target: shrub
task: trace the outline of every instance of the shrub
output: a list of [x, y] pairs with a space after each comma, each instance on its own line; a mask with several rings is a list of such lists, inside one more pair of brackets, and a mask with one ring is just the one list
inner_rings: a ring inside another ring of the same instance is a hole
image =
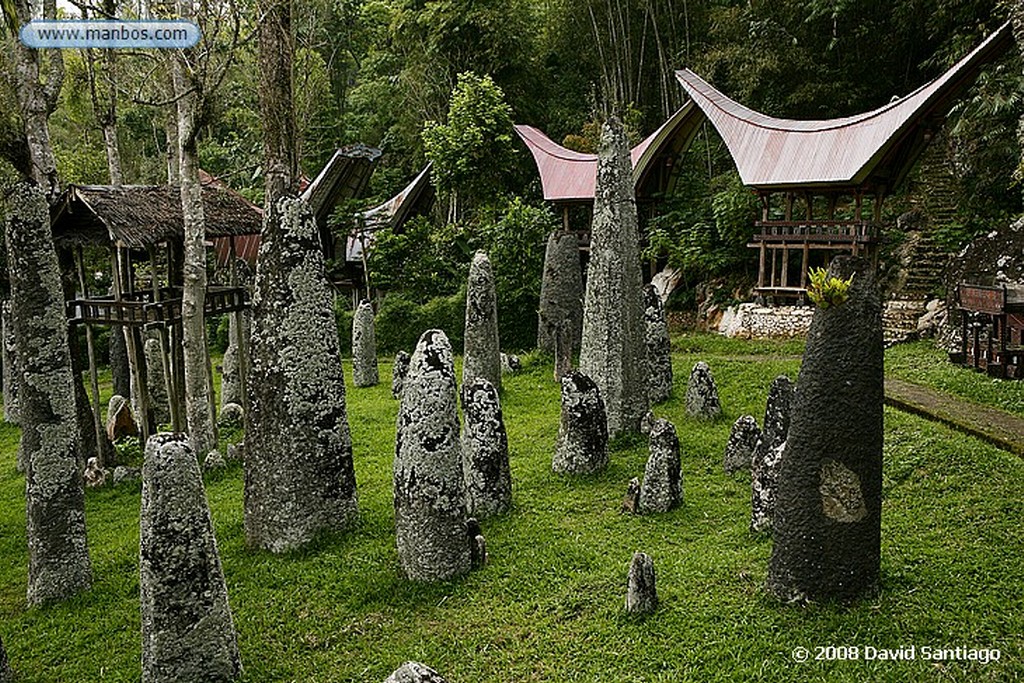
[[853, 276], [846, 280], [829, 276], [825, 268], [811, 269], [809, 274], [810, 284], [808, 288], [808, 297], [818, 306], [823, 309], [838, 306], [845, 302], [848, 297], [848, 290], [853, 280]]
[[463, 345], [465, 304], [465, 290], [461, 289], [456, 294], [445, 297], [436, 297], [421, 305], [399, 293], [391, 293], [385, 296], [381, 302], [375, 321], [375, 329], [378, 354], [390, 354], [403, 349], [411, 353], [423, 331], [435, 328], [443, 330], [448, 337], [456, 353], [461, 353]]

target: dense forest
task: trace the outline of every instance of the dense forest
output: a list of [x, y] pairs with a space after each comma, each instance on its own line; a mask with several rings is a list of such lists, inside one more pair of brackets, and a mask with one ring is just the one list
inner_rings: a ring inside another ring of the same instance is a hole
[[[363, 206], [393, 195], [430, 160], [441, 198], [430, 220], [413, 221], [403, 235], [383, 236], [369, 263], [374, 284], [421, 304], [457, 291], [475, 247], [489, 248], [498, 268], [499, 294], [505, 306], [534, 308], [544, 235], [558, 220], [543, 205], [532, 159], [510, 129], [513, 122], [533, 124], [570, 148], [591, 151], [600, 119], [618, 107], [634, 141], [653, 131], [685, 99], [672, 71], [688, 66], [738, 102], [771, 115], [794, 118], [837, 118], [877, 107], [935, 77], [1006, 19], [1008, 8], [993, 0], [778, 0], [772, 2], [725, 0], [304, 0], [295, 4], [295, 102], [301, 171], [312, 178], [337, 147], [361, 141], [384, 151]], [[122, 183], [167, 183], [174, 108], [169, 61], [151, 51], [64, 51], [64, 86], [49, 125], [62, 183], [109, 183], [109, 147], [116, 143]], [[954, 111], [932, 155], [955, 176], [956, 218], [943, 235], [950, 249], [1019, 209], [1017, 123], [1021, 112], [1019, 55], [1014, 50], [988, 69]], [[745, 248], [755, 208], [719, 137], [706, 125], [690, 148], [675, 195], [659, 203], [645, 226], [648, 257], [660, 256], [684, 271], [685, 290], [710, 277], [749, 272], [752, 258]], [[200, 166], [260, 204], [264, 188], [258, 89], [260, 66], [255, 36], [263, 11], [243, 1], [217, 5], [203, 27], [208, 69], [197, 142]], [[13, 34], [8, 30], [0, 64], [0, 148], [4, 159], [17, 161], [21, 127], [14, 93]], [[142, 8], [106, 0], [101, 8], [62, 4], [64, 16], [140, 15]], [[505, 331], [508, 340], [527, 345], [530, 324]], [[337, 211], [337, 231], [347, 231], [352, 205]], [[907, 205], [898, 197], [889, 203], [890, 219]]]

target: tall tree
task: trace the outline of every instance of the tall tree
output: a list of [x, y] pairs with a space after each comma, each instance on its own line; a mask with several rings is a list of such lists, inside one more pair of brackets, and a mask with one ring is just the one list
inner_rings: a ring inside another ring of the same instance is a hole
[[[18, 42], [15, 47], [15, 88], [23, 127], [24, 147], [29, 151], [21, 170], [26, 179], [8, 192], [5, 228], [15, 341], [21, 363], [20, 408], [22, 443], [26, 465], [26, 497], [29, 562], [27, 599], [30, 605], [64, 599], [91, 586], [92, 574], [86, 536], [83, 481], [79, 464], [81, 449], [76, 422], [75, 392], [57, 256], [50, 229], [48, 203], [58, 196], [60, 184], [47, 123], [63, 83], [63, 60], [57, 49], [47, 54], [45, 83], [40, 77], [42, 54]], [[31, 0], [15, 0], [13, 6], [16, 24], [24, 24], [37, 14]], [[53, 17], [56, 13], [55, 0], [44, 0], [43, 16]]]

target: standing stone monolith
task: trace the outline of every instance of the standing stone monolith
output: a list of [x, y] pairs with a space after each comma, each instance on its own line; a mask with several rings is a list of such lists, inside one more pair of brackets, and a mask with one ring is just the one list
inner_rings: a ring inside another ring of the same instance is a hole
[[111, 374], [111, 379], [113, 387], [113, 393], [127, 397], [131, 395], [131, 375], [127, 345], [124, 335], [124, 328], [118, 324], [110, 326], [108, 357]]
[[220, 395], [220, 405], [222, 410], [229, 403], [241, 404], [242, 402], [239, 361], [239, 354], [236, 316], [231, 313], [228, 317], [228, 345], [222, 359]]
[[466, 483], [467, 513], [481, 520], [510, 509], [512, 486], [509, 463], [508, 441], [498, 394], [495, 388], [486, 379], [478, 378], [469, 384], [462, 387], [462, 403], [464, 423], [462, 438], [463, 467]]
[[786, 375], [779, 375], [772, 383], [768, 395], [764, 420], [764, 429], [755, 446], [751, 461], [752, 481], [751, 527], [752, 531], [771, 531], [777, 492], [778, 478], [784, 452], [784, 446], [789, 428], [791, 407], [793, 400], [795, 388], [791, 380]]
[[144, 345], [144, 353], [147, 379], [146, 383], [149, 394], [149, 406], [157, 425], [168, 424], [170, 420], [170, 415], [167, 385], [164, 372], [164, 358], [161, 343], [158, 338], [146, 338]]
[[391, 392], [393, 398], [400, 399], [402, 394], [405, 379], [407, 375], [409, 367], [410, 357], [406, 351], [402, 350], [397, 353], [393, 363]]
[[612, 116], [604, 125], [601, 132], [591, 235], [591, 255], [588, 268], [579, 370], [592, 379], [600, 389], [607, 413], [609, 436], [614, 437], [622, 433], [638, 431], [641, 417], [648, 409], [645, 331], [641, 288], [642, 284], [639, 250], [638, 222], [628, 144], [621, 122]]
[[448, 579], [468, 572], [471, 567], [471, 550], [466, 523], [466, 494], [458, 421], [454, 361], [450, 343], [442, 331], [434, 329], [423, 333], [412, 356], [402, 395], [398, 417], [393, 476], [393, 483], [397, 547], [401, 568], [408, 578], [419, 581], [436, 581]]
[[244, 517], [248, 544], [280, 553], [306, 544], [321, 532], [351, 529], [358, 517], [356, 486], [337, 328], [333, 308], [334, 298], [326, 276], [318, 229], [308, 206], [302, 200], [286, 197], [278, 201], [279, 224], [264, 223], [254, 288], [249, 376], [247, 381], [248, 403], [245, 418], [245, 474]]
[[577, 236], [573, 233], [556, 231], [548, 236], [542, 275], [538, 322], [537, 347], [544, 354], [555, 354], [559, 328], [563, 328], [569, 346], [562, 351], [570, 357], [579, 350], [582, 333], [583, 307], [583, 293], [582, 273]]
[[658, 603], [655, 572], [652, 558], [645, 553], [635, 552], [629, 568], [626, 600], [625, 607], [628, 613], [644, 614], [654, 612]]
[[646, 360], [648, 371], [648, 395], [651, 404], [659, 403], [669, 398], [672, 392], [673, 374], [671, 362], [671, 347], [665, 308], [657, 289], [652, 284], [644, 287], [644, 311], [646, 347]]
[[418, 662], [410, 661], [405, 663], [391, 674], [383, 683], [446, 683], [445, 679], [433, 669]]
[[3, 387], [4, 420], [11, 424], [18, 424], [18, 392], [19, 374], [17, 366], [17, 356], [15, 344], [14, 326], [11, 316], [11, 303], [9, 299], [4, 299], [0, 305], [0, 324], [2, 324], [2, 374]]
[[353, 376], [355, 387], [368, 387], [377, 385], [380, 381], [377, 357], [373, 308], [371, 303], [367, 300], [363, 300], [358, 306], [353, 318], [352, 329]]
[[227, 591], [198, 462], [187, 439], [181, 434], [159, 433], [149, 438], [144, 459], [140, 519], [140, 599], [142, 631], [142, 679], [144, 683], [183, 681], [232, 681], [240, 675], [241, 669], [236, 633], [228, 603]]
[[639, 496], [639, 511], [644, 514], [670, 511], [682, 503], [683, 497], [679, 441], [674, 425], [666, 419], [657, 419], [651, 430], [649, 440], [649, 455]]
[[743, 415], [736, 420], [731, 429], [730, 434], [725, 450], [723, 460], [723, 468], [727, 475], [743, 470], [751, 470], [753, 454], [758, 442], [761, 438], [761, 431], [755, 418], [750, 415]]
[[476, 251], [469, 269], [466, 305], [462, 384], [468, 384], [478, 377], [486, 379], [500, 392], [502, 387], [497, 305], [494, 275], [488, 255], [482, 251]]
[[28, 554], [27, 602], [31, 606], [65, 599], [92, 586], [92, 572], [87, 543], [79, 434], [67, 321], [57, 259], [50, 232], [49, 206], [41, 188], [22, 181], [7, 190], [5, 230], [12, 319], [19, 372], [19, 419], [26, 480], [26, 511]]
[[608, 463], [608, 431], [605, 407], [600, 390], [595, 382], [581, 372], [574, 371], [561, 379], [561, 417], [557, 443], [552, 463], [553, 472], [567, 474], [590, 474], [604, 469]]
[[572, 371], [573, 351], [573, 344], [570, 336], [571, 332], [569, 321], [564, 320], [555, 325], [555, 329], [553, 333], [554, 339], [554, 379], [558, 382]]
[[721, 413], [721, 407], [718, 392], [709, 365], [703, 361], [699, 361], [694, 366], [691, 372], [685, 397], [686, 411], [688, 415], [707, 420], [716, 419]]
[[773, 548], [767, 576], [767, 589], [782, 601], [854, 600], [876, 590], [880, 575], [884, 380], [881, 299], [870, 261], [857, 257], [836, 257], [829, 268], [829, 277], [852, 280], [846, 301], [816, 310], [807, 337], [806, 349], [797, 382], [779, 480], [773, 527]]
[[7, 655], [2, 640], [0, 640], [0, 683], [11, 683], [14, 679], [14, 675], [9, 663]]

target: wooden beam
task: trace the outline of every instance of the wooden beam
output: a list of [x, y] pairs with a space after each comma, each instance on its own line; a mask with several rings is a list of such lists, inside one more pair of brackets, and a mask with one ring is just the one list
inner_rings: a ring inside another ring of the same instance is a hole
[[[106, 467], [104, 454], [106, 437], [100, 417], [100, 399], [97, 366], [95, 356], [95, 347], [92, 326], [88, 324], [85, 325], [91, 390], [93, 407], [92, 413], [97, 446], [97, 457], [100, 468]], [[85, 268], [83, 247], [79, 245], [76, 250], [79, 285], [83, 298], [89, 298]]]

